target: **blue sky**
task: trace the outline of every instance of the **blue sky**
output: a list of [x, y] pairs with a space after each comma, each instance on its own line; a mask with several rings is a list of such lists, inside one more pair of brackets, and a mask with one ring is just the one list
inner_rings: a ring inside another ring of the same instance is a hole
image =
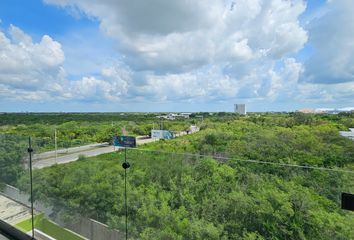
[[267, 1], [247, 0], [222, 0], [210, 2], [199, 0], [187, 2], [159, 0], [140, 1], [77, 0], [1, 0], [0, 5], [0, 111], [214, 111], [233, 111], [233, 103], [246, 103], [248, 111], [291, 111], [302, 108], [333, 108], [354, 107], [354, 29], [353, 18], [354, 2], [349, 0], [328, 1], [274, 0]]

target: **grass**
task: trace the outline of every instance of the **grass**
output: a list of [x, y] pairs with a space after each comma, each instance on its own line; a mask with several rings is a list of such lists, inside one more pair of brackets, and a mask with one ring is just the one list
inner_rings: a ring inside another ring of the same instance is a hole
[[[58, 240], [81, 240], [85, 239], [75, 234], [70, 231], [59, 226], [51, 221], [47, 220], [48, 219], [44, 218], [43, 214], [42, 214], [35, 216], [34, 221], [35, 228]], [[16, 223], [16, 227], [25, 232], [27, 232], [31, 230], [31, 218], [29, 218], [17, 224]]]
[[[22, 231], [27, 232], [31, 230], [31, 226], [32, 226], [31, 222], [31, 218], [29, 218], [25, 220], [16, 224], [16, 227]], [[43, 214], [39, 214], [41, 215], [36, 215], [34, 218], [34, 225], [37, 227], [42, 219], [43, 218]]]

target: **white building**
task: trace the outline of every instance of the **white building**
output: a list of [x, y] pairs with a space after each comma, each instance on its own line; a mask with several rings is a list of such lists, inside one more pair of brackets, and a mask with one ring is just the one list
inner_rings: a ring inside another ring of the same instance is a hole
[[246, 113], [246, 108], [245, 104], [236, 104], [235, 103], [234, 108], [235, 113], [242, 114], [240, 115], [245, 115]]
[[174, 113], [170, 113], [167, 115], [163, 115], [157, 116], [157, 118], [162, 119], [172, 120], [179, 119], [188, 119], [190, 117], [191, 113], [179, 113], [181, 114]]
[[178, 115], [182, 118], [183, 118], [187, 119], [190, 118], [191, 113], [181, 113]]
[[354, 128], [349, 128], [350, 131], [340, 131], [340, 135], [344, 137], [346, 137], [350, 139], [354, 140]]
[[200, 128], [199, 127], [195, 125], [191, 125], [189, 129], [191, 130], [188, 132], [193, 133], [200, 131]]

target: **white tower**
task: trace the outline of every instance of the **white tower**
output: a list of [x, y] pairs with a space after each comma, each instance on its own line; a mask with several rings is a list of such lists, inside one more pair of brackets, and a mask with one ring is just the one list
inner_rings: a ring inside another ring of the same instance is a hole
[[235, 113], [242, 114], [240, 115], [245, 115], [246, 113], [246, 108], [245, 104], [236, 104], [235, 103], [234, 108]]

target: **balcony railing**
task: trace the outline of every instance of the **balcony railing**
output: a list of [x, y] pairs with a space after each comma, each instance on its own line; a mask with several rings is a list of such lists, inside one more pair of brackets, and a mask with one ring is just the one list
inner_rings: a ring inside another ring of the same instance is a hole
[[[32, 178], [29, 167], [29, 138], [0, 135], [0, 162], [1, 166], [0, 185], [0, 219], [29, 235], [51, 237], [55, 239], [294, 239], [354, 239], [354, 213], [341, 209], [341, 193], [354, 193], [354, 172], [348, 168], [334, 168], [330, 169], [319, 166], [301, 166], [287, 162], [267, 162], [260, 160], [238, 159], [226, 157], [222, 154], [211, 156], [138, 149], [117, 149], [113, 152], [94, 157], [81, 156], [64, 164], [55, 164], [42, 168], [33, 167]], [[31, 144], [33, 151], [33, 166], [37, 166], [36, 162], [49, 160], [36, 158], [36, 154], [46, 152], [39, 139], [32, 139]], [[129, 169], [121, 167], [124, 162], [129, 162]]]

